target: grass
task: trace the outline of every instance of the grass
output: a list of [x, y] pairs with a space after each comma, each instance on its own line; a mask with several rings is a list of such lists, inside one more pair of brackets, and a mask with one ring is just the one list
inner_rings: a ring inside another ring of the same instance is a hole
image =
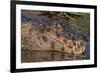
[[90, 29], [90, 15], [91, 14], [87, 13], [78, 18], [77, 19], [76, 21], [69, 20], [69, 23], [73, 25], [74, 26], [75, 26], [88, 30]]

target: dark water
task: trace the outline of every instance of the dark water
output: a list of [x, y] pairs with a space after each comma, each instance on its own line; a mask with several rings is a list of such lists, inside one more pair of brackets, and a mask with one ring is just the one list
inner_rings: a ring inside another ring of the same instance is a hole
[[27, 62], [39, 62], [52, 61], [65, 61], [78, 60], [82, 60], [89, 59], [89, 56], [88, 55], [84, 53], [83, 55], [77, 55], [69, 54], [64, 52], [54, 51], [42, 51], [44, 50], [39, 51], [33, 50], [34, 51], [30, 50], [22, 50], [21, 62], [23, 63], [24, 61], [24, 63]]
[[90, 41], [87, 41], [85, 47], [86, 48], [84, 53], [86, 56], [86, 58], [90, 58]]

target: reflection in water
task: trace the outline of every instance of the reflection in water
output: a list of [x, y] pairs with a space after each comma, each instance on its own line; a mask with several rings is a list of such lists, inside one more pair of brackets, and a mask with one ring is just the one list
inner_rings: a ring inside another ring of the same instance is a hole
[[81, 55], [77, 55], [69, 54], [64, 52], [54, 51], [44, 51], [40, 50], [42, 51], [38, 51], [34, 50], [36, 51], [32, 50], [34, 51], [30, 50], [23, 50], [22, 53], [22, 57], [21, 55], [22, 59], [21, 57], [22, 61], [21, 59], [22, 63], [29, 62], [39, 62], [52, 61], [63, 61], [76, 60], [80, 60], [89, 59], [89, 55], [88, 58], [85, 54]]

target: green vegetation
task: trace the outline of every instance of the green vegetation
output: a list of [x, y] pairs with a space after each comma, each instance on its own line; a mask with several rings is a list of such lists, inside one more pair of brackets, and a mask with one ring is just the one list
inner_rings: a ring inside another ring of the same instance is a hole
[[71, 26], [72, 25], [76, 26], [86, 29], [87, 30], [91, 29], [89, 28], [90, 26], [90, 14], [88, 13], [74, 12], [55, 12], [51, 11], [53, 12], [42, 12], [41, 16], [42, 15], [45, 15], [49, 17], [54, 17], [54, 16], [58, 18], [62, 18], [67, 20]]
[[75, 26], [77, 26], [85, 29], [88, 30], [90, 29], [90, 14], [88, 13], [84, 13], [82, 16], [78, 17], [76, 21], [74, 21], [70, 20], [69, 23]]

